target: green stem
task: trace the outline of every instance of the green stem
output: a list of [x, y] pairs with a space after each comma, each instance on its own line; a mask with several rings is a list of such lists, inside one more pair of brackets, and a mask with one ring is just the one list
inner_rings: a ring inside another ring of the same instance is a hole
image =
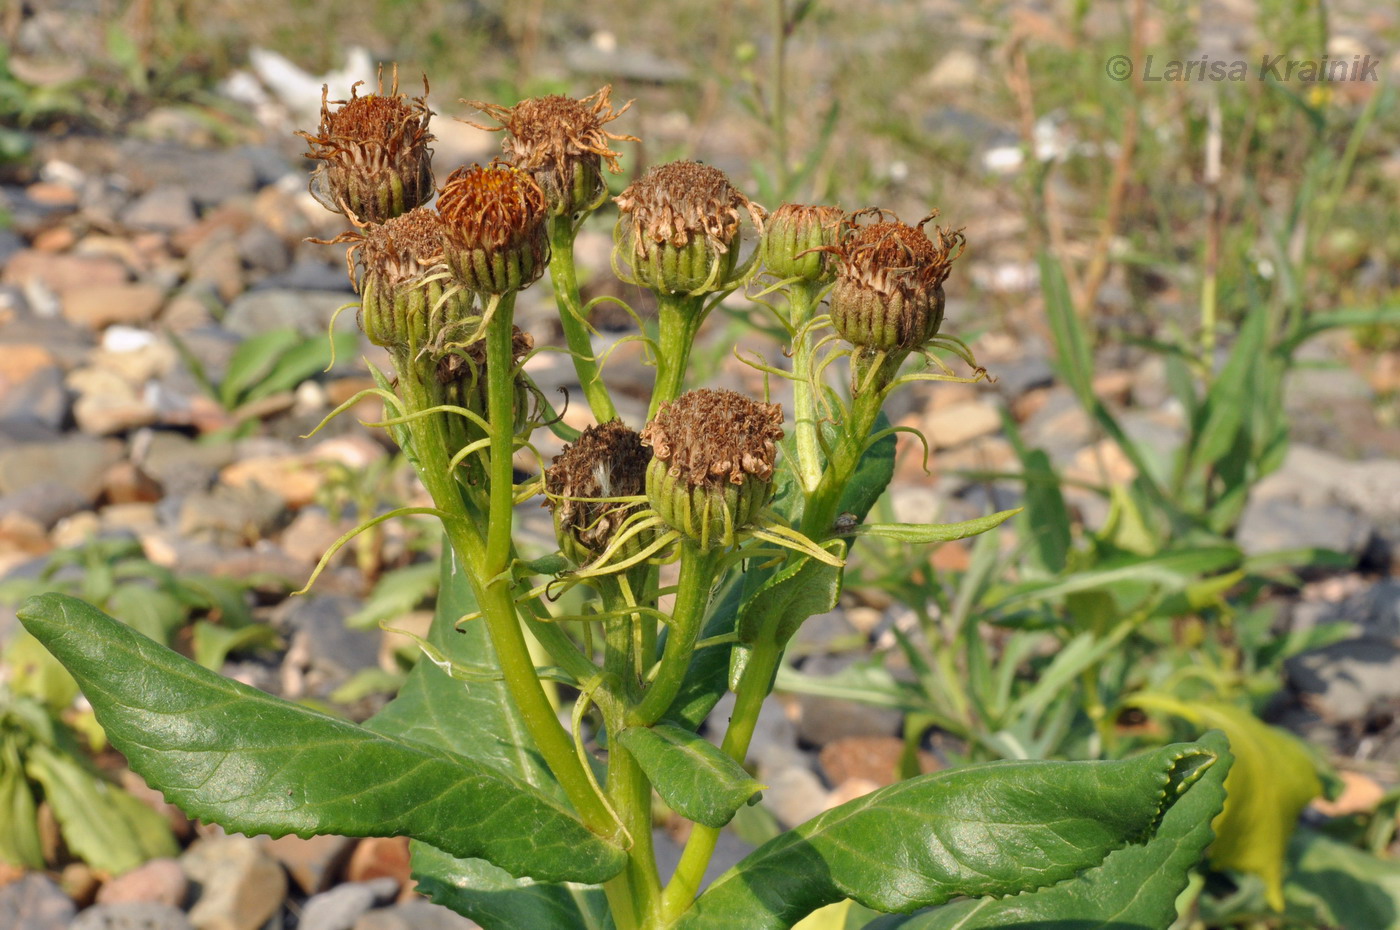
[[873, 427], [879, 415], [881, 406], [881, 391], [871, 388], [857, 393], [852, 401], [850, 417], [842, 427], [833, 447], [831, 458], [822, 474], [815, 491], [808, 496], [804, 510], [801, 531], [810, 538], [819, 542], [829, 536], [839, 511], [842, 494], [858, 466]]
[[[587, 827], [608, 839], [618, 836], [618, 824], [590, 783], [575, 752], [572, 740], [557, 718], [537, 674], [517, 616], [508, 568], [511, 555], [511, 522], [514, 490], [510, 459], [514, 444], [513, 387], [511, 332], [512, 295], [505, 296], [496, 310], [500, 316], [487, 331], [488, 419], [492, 423], [489, 502], [486, 538], [477, 528], [480, 518], [469, 511], [460, 487], [448, 468], [449, 454], [441, 413], [409, 422], [419, 474], [436, 507], [451, 516], [443, 522], [449, 540], [467, 571], [509, 690], [534, 743]], [[400, 385], [409, 410], [424, 410], [435, 403], [429, 387], [432, 375], [408, 363], [400, 366]]]
[[[755, 644], [736, 691], [736, 702], [721, 748], [732, 759], [743, 765], [757, 721], [783, 650], [769, 636]], [[721, 830], [696, 824], [693, 828], [672, 879], [662, 894], [662, 915], [667, 922], [674, 921], [691, 905], [713, 853]]]
[[575, 226], [572, 216], [552, 216], [548, 222], [551, 247], [550, 268], [551, 281], [562, 327], [579, 382], [595, 419], [600, 423], [615, 419], [617, 412], [601, 375], [595, 356], [590, 333], [584, 318], [574, 259]]
[[703, 318], [704, 297], [664, 295], [658, 295], [658, 341], [657, 374], [648, 414], [649, 419], [654, 417], [662, 404], [670, 403], [682, 392], [689, 354]]
[[813, 363], [811, 334], [806, 327], [816, 304], [816, 286], [799, 280], [788, 288], [789, 321], [795, 332], [793, 351], [793, 371], [796, 377], [793, 382], [794, 436], [798, 472], [804, 492], [809, 495], [816, 491], [821, 478], [823, 459], [818, 438], [819, 427], [817, 390], [809, 376]]
[[629, 723], [646, 727], [656, 722], [670, 707], [680, 689], [691, 660], [715, 579], [715, 574], [722, 554], [720, 550], [702, 551], [693, 543], [688, 540], [682, 542], [679, 581], [666, 641], [657, 675], [642, 700], [629, 714]]

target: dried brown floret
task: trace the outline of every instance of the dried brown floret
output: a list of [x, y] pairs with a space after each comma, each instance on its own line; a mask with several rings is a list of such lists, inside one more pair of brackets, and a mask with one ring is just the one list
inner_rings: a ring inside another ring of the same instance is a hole
[[427, 81], [424, 77], [424, 96], [412, 97], [398, 92], [398, 74], [395, 66], [389, 94], [383, 93], [382, 68], [376, 93], [358, 96], [359, 81], [352, 86], [349, 100], [328, 100], [328, 87], [323, 85], [320, 125], [316, 133], [298, 132], [312, 147], [306, 157], [324, 162], [313, 174], [309, 190], [329, 211], [343, 213], [360, 222], [379, 223], [426, 203], [433, 194], [429, 123], [432, 112], [426, 105]]
[[620, 117], [632, 105], [630, 101], [614, 112], [610, 101], [611, 87], [605, 86], [594, 94], [578, 99], [560, 95], [550, 95], [524, 100], [511, 107], [477, 101], [463, 101], [496, 119], [501, 125], [487, 126], [471, 122], [473, 126], [490, 131], [506, 130], [510, 135], [502, 145], [509, 163], [529, 173], [544, 191], [557, 213], [571, 214], [594, 205], [605, 189], [601, 168], [604, 163], [612, 173], [620, 172], [619, 155], [608, 143], [615, 141], [641, 141], [634, 136], [616, 134], [606, 129], [606, 124]]
[[[966, 244], [962, 231], [935, 226], [932, 238], [922, 228], [938, 215], [934, 212], [911, 227], [877, 209], [853, 213], [846, 221], [846, 231], [838, 245], [822, 249], [837, 257], [836, 282], [830, 297], [832, 323], [845, 340], [858, 347], [883, 351], [908, 350], [924, 345], [940, 329], [945, 301], [942, 286]], [[865, 225], [859, 222], [864, 216], [873, 216], [876, 221]]]
[[675, 401], [662, 407], [641, 433], [642, 441], [651, 447], [656, 458], [667, 464], [670, 474], [692, 486], [704, 485], [742, 484], [749, 475], [766, 481], [772, 476], [778, 441], [784, 437], [781, 405], [760, 403], [731, 390], [700, 389], [683, 394]]
[[486, 167], [475, 165], [458, 169], [449, 176], [439, 196], [438, 207], [444, 226], [444, 259], [460, 283], [469, 290], [488, 293], [502, 293], [529, 285], [542, 274], [549, 253], [545, 224], [547, 205], [543, 191], [526, 173], [506, 165], [494, 164]]
[[622, 503], [601, 498], [633, 497], [644, 493], [646, 469], [652, 455], [642, 444], [639, 434], [617, 419], [584, 430], [577, 441], [564, 447], [564, 451], [555, 457], [545, 475], [547, 496], [545, 504], [554, 512], [556, 532], [563, 550], [579, 562], [604, 550], [621, 524], [641, 506], [638, 502]]

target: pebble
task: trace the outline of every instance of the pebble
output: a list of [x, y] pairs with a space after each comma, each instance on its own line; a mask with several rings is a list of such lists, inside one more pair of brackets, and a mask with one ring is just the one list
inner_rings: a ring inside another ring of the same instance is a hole
[[342, 869], [355, 841], [349, 838], [331, 835], [320, 835], [304, 838], [289, 834], [280, 838], [264, 840], [264, 850], [282, 864], [300, 890], [309, 895], [326, 890]]
[[188, 879], [179, 862], [169, 858], [159, 858], [152, 860], [109, 881], [98, 891], [96, 899], [99, 904], [133, 903], [137, 902], [179, 908], [183, 906], [189, 887]]
[[385, 877], [393, 879], [401, 887], [407, 887], [411, 882], [412, 870], [410, 860], [409, 839], [405, 837], [367, 837], [357, 844], [347, 866], [346, 879], [352, 882], [365, 882]]
[[1302, 702], [1332, 723], [1364, 722], [1375, 713], [1389, 713], [1385, 708], [1400, 703], [1400, 676], [1394, 672], [1400, 665], [1400, 647], [1395, 640], [1364, 636], [1331, 644], [1292, 658], [1284, 665], [1289, 686]]
[[[245, 338], [269, 331], [292, 326], [305, 336], [325, 336], [330, 321], [336, 310], [353, 299], [353, 294], [340, 291], [310, 290], [294, 290], [278, 288], [248, 291], [237, 297], [230, 305], [223, 321], [224, 328]], [[339, 319], [339, 325], [353, 325], [353, 312], [348, 311]]]
[[305, 904], [298, 926], [299, 930], [351, 930], [358, 919], [376, 905], [392, 901], [399, 891], [399, 884], [395, 879], [385, 877], [366, 882], [350, 882], [313, 896]]
[[199, 895], [189, 914], [189, 922], [198, 930], [259, 930], [268, 919], [277, 913], [286, 895], [287, 885], [286, 874], [278, 863], [264, 852], [257, 840], [237, 835], [203, 837], [187, 849], [180, 861], [190, 879], [199, 884]]
[[[480, 930], [477, 923], [446, 908], [427, 901], [417, 900], [402, 903], [389, 908], [374, 909], [361, 916], [353, 926], [353, 930]], [[724, 839], [729, 834], [721, 834], [721, 846]]]
[[225, 547], [245, 546], [270, 535], [283, 516], [284, 508], [280, 498], [256, 487], [236, 488], [218, 483], [211, 491], [190, 493], [179, 505], [177, 532], [188, 540], [206, 542]]
[[357, 671], [378, 666], [380, 632], [347, 628], [343, 620], [361, 606], [357, 599], [341, 596], [313, 596], [295, 600], [295, 605], [279, 615], [280, 624], [293, 628], [290, 645], [282, 665], [281, 693], [291, 701], [310, 695], [324, 698]]
[[157, 315], [165, 299], [165, 291], [153, 285], [137, 283], [127, 284], [120, 284], [73, 287], [63, 295], [62, 309], [65, 317], [72, 322], [97, 330], [113, 324], [135, 324], [150, 323]]
[[115, 287], [126, 283], [129, 278], [128, 270], [121, 261], [110, 257], [73, 254], [57, 254], [28, 249], [13, 255], [0, 272], [0, 280], [23, 287], [33, 282], [40, 282], [53, 293], [62, 295], [71, 290]]
[[0, 926], [12, 930], [67, 930], [76, 913], [74, 902], [50, 879], [41, 873], [32, 872], [5, 886], [0, 888]]
[[102, 903], [83, 911], [71, 925], [71, 930], [194, 930], [195, 926], [186, 914], [178, 908], [165, 904], [145, 902]]
[[7, 494], [38, 484], [57, 483], [74, 490], [90, 499], [95, 499], [102, 486], [102, 477], [109, 466], [120, 458], [122, 452], [120, 444], [112, 441], [74, 435], [57, 440], [10, 444], [0, 450], [0, 494]]
[[[853, 779], [871, 782], [880, 787], [895, 783], [904, 751], [904, 740], [891, 736], [848, 736], [833, 741], [823, 746], [819, 754], [819, 764], [829, 783], [838, 786]], [[936, 759], [930, 754], [922, 751], [918, 754], [920, 772], [934, 772], [939, 767]]]
[[[814, 695], [800, 695], [799, 699], [800, 713], [797, 725], [799, 737], [806, 744], [824, 746], [842, 738], [896, 734], [900, 727], [901, 715], [896, 710]], [[804, 670], [816, 674], [826, 674], [815, 669], [810, 659]]]
[[171, 185], [160, 185], [143, 194], [130, 203], [122, 212], [121, 219], [127, 226], [136, 229], [171, 233], [187, 228], [195, 222], [196, 218], [194, 203], [189, 194], [182, 187]]

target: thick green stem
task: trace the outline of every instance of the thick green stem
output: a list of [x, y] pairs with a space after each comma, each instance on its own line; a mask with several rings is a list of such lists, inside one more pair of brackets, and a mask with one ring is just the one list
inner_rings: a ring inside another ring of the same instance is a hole
[[[736, 762], [743, 764], [756, 727], [757, 720], [783, 651], [769, 636], [754, 645], [736, 691], [736, 703], [720, 748]], [[673, 921], [689, 907], [695, 896], [715, 848], [721, 830], [696, 824], [693, 828], [675, 872], [662, 897], [662, 915], [667, 922]]]
[[549, 221], [549, 235], [551, 244], [550, 277], [562, 327], [579, 382], [595, 419], [600, 423], [615, 419], [617, 412], [602, 378], [595, 356], [590, 333], [585, 320], [577, 278], [573, 251], [575, 227], [572, 216], [552, 216]]
[[658, 341], [657, 374], [647, 418], [654, 417], [661, 405], [673, 401], [682, 392], [690, 351], [703, 318], [704, 297], [659, 295], [658, 318]]
[[816, 491], [821, 478], [823, 459], [818, 438], [819, 426], [817, 388], [810, 377], [813, 360], [813, 340], [807, 326], [816, 303], [817, 286], [803, 281], [796, 281], [788, 288], [789, 322], [795, 332], [793, 348], [793, 371], [797, 378], [793, 381], [794, 435], [798, 472], [804, 492], [809, 495]]
[[614, 740], [611, 744], [608, 758], [609, 774], [608, 790], [610, 799], [633, 839], [624, 873], [626, 877], [634, 913], [640, 926], [655, 927], [661, 904], [661, 888], [652, 840], [651, 784], [633, 757]]
[[703, 552], [693, 543], [687, 540], [681, 543], [680, 577], [666, 641], [657, 675], [642, 700], [629, 714], [629, 723], [646, 727], [656, 722], [670, 707], [680, 689], [691, 660], [715, 579], [716, 570], [722, 553], [718, 550]]
[[821, 541], [829, 536], [839, 510], [842, 494], [858, 466], [873, 427], [878, 418], [881, 407], [881, 391], [871, 388], [857, 393], [852, 401], [850, 419], [844, 423], [831, 451], [831, 455], [815, 491], [808, 496], [804, 510], [801, 531], [811, 539]]
[[[448, 468], [450, 455], [440, 413], [410, 421], [412, 444], [421, 479], [438, 509], [450, 515], [443, 523], [449, 540], [467, 570], [509, 690], [533, 741], [585, 824], [597, 834], [614, 839], [618, 834], [617, 823], [593, 787], [576, 754], [571, 739], [558, 720], [537, 676], [517, 615], [508, 568], [511, 552], [511, 522], [514, 488], [510, 459], [514, 444], [513, 385], [510, 325], [512, 297], [506, 296], [497, 308], [498, 318], [488, 330], [488, 420], [492, 423], [488, 528], [485, 539], [477, 528], [480, 517], [469, 512], [460, 487]], [[431, 375], [408, 364], [400, 366], [400, 386], [409, 410], [422, 410], [435, 404], [429, 388]]]

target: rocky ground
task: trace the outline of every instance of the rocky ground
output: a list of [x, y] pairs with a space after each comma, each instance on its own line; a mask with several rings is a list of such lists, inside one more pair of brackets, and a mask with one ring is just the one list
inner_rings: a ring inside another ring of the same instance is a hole
[[[243, 341], [288, 325], [308, 336], [324, 334], [334, 311], [353, 298], [339, 249], [305, 242], [343, 228], [307, 195], [305, 168], [281, 142], [213, 146], [179, 111], [158, 111], [123, 139], [76, 136], [41, 139], [28, 168], [10, 172], [0, 187], [0, 212], [11, 218], [0, 234], [0, 579], [38, 578], [51, 553], [95, 539], [132, 539], [146, 560], [180, 574], [211, 574], [245, 581], [258, 618], [276, 629], [285, 650], [230, 659], [226, 673], [290, 698], [326, 701], [359, 671], [397, 668], [395, 636], [344, 625], [371, 593], [370, 572], [411, 563], [434, 543], [431, 530], [388, 525], [371, 550], [346, 550], [307, 597], [285, 599], [362, 509], [413, 501], [418, 493], [380, 435], [343, 416], [310, 440], [301, 438], [327, 413], [370, 383], [359, 354], [341, 358], [332, 371], [240, 405], [210, 397], [195, 370], [218, 386]], [[1290, 394], [1296, 441], [1282, 469], [1261, 485], [1239, 531], [1246, 552], [1321, 545], [1350, 555], [1353, 568], [1282, 594], [1294, 629], [1342, 619], [1354, 627], [1353, 637], [1294, 660], [1279, 717], [1334, 753], [1362, 762], [1391, 783], [1400, 757], [1400, 584], [1391, 579], [1400, 536], [1400, 434], [1376, 421], [1376, 396], [1396, 391], [1400, 357], [1353, 359], [1339, 342], [1309, 347], [1326, 369], [1301, 373]], [[122, 877], [97, 876], [78, 862], [57, 873], [0, 876], [0, 925], [27, 928], [302, 928], [306, 930], [389, 930], [472, 925], [412, 894], [405, 843], [396, 840], [250, 839], [189, 822], [169, 811], [189, 845], [178, 861], [158, 860]], [[930, 476], [913, 448], [905, 449], [892, 495], [900, 520], [962, 519], [1014, 503], [1010, 485], [983, 486], [964, 472], [1011, 470], [1016, 459], [1001, 431], [1000, 406], [1012, 409], [1029, 443], [1045, 448], [1069, 478], [1126, 480], [1132, 467], [1112, 455], [1051, 370], [1044, 343], [992, 331], [976, 344], [996, 383], [919, 391], [893, 413], [931, 438]], [[785, 697], [766, 708], [754, 754], [770, 812], [788, 825], [892, 780], [900, 746], [896, 713], [812, 697]], [[1136, 357], [1105, 355], [1095, 386], [1134, 434], [1170, 450], [1184, 433], [1160, 369]], [[844, 609], [810, 623], [801, 646], [811, 656], [847, 654], [871, 639], [902, 608], [853, 596]], [[497, 139], [444, 122], [437, 164], [443, 169], [492, 154]], [[647, 390], [638, 357], [623, 351], [610, 366], [636, 419]], [[571, 382], [570, 368], [558, 355], [542, 355], [531, 369], [547, 393]], [[520, 310], [539, 342], [552, 338], [543, 286]], [[600, 227], [580, 242], [581, 261], [602, 273], [607, 267], [608, 231]], [[968, 549], [954, 542], [937, 551], [940, 568], [964, 565]], [[542, 510], [521, 511], [527, 532], [549, 538]], [[1100, 500], [1087, 494], [1074, 499], [1088, 523], [1100, 522]], [[0, 605], [0, 644], [15, 630], [14, 604]], [[727, 836], [716, 867], [741, 855], [745, 845]], [[343, 708], [361, 717], [375, 709], [370, 696]], [[971, 307], [954, 301], [949, 320], [972, 319]], [[353, 413], [372, 421], [377, 405], [364, 402]], [[752, 374], [718, 362], [728, 377]]]

